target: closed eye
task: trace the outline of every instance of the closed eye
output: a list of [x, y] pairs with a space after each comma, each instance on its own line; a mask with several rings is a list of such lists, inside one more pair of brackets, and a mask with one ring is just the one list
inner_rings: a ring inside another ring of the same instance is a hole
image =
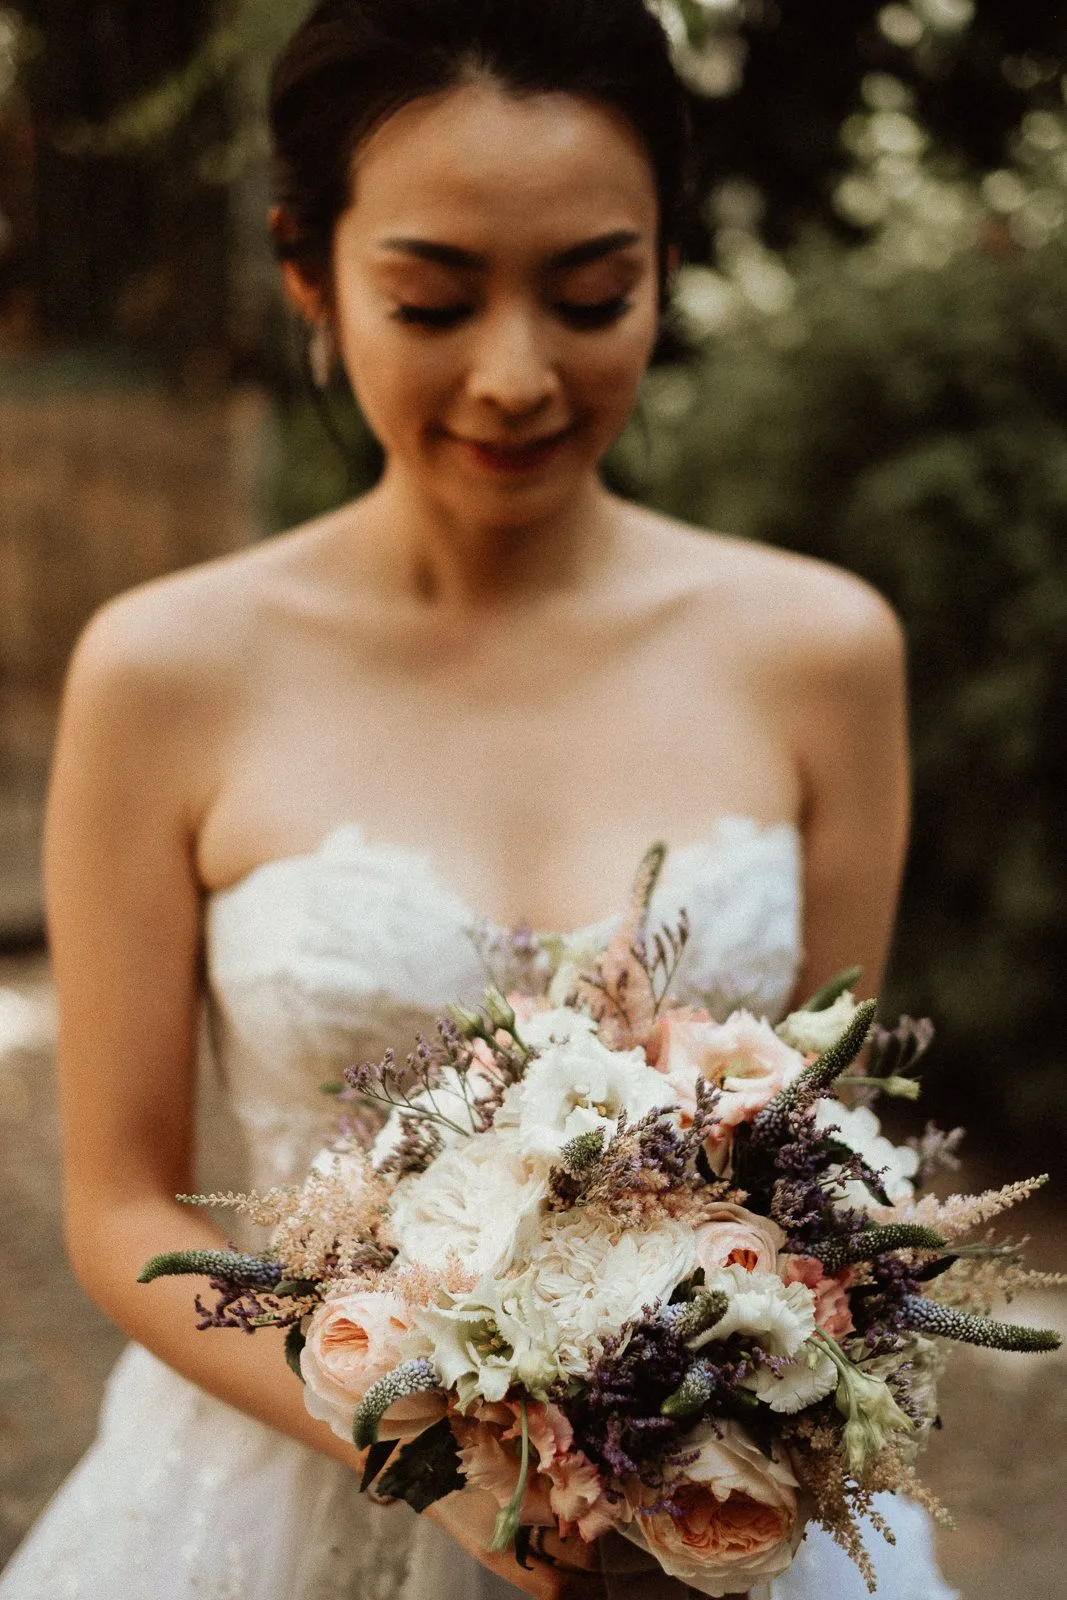
[[555, 309], [565, 322], [577, 329], [592, 331], [607, 327], [617, 321], [631, 309], [632, 302], [627, 295], [619, 295], [600, 302], [586, 303], [561, 301], [556, 303]]
[[393, 313], [394, 318], [402, 323], [440, 330], [446, 330], [456, 327], [471, 314], [473, 308], [467, 304], [437, 307], [402, 304]]
[[[560, 318], [570, 326], [580, 331], [594, 331], [608, 327], [620, 319], [631, 309], [632, 301], [624, 294], [593, 303], [562, 301], [554, 302], [553, 309]], [[434, 330], [446, 331], [456, 328], [473, 313], [474, 307], [468, 304], [445, 306], [432, 306], [400, 304], [393, 313], [394, 318], [402, 323]]]

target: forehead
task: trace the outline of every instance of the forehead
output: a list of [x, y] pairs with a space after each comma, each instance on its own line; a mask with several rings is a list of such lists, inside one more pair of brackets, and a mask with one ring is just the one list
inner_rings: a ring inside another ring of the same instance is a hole
[[654, 243], [658, 210], [653, 170], [638, 137], [622, 116], [596, 103], [566, 94], [514, 95], [492, 84], [478, 82], [410, 103], [392, 115], [358, 149], [353, 165], [352, 201], [340, 228], [354, 237], [377, 238], [390, 234], [453, 241], [490, 253], [507, 245], [540, 244], [547, 252], [604, 230], [636, 229]]

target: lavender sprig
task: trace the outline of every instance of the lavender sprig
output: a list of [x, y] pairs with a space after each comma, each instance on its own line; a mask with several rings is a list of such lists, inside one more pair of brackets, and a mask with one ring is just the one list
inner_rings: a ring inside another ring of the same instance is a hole
[[163, 1276], [180, 1275], [198, 1275], [225, 1280], [245, 1288], [273, 1289], [282, 1278], [282, 1267], [276, 1262], [232, 1250], [198, 1250], [168, 1252], [154, 1256], [145, 1264], [137, 1280], [140, 1284], [148, 1284]]
[[1058, 1350], [1063, 1342], [1055, 1331], [1001, 1322], [966, 1312], [920, 1296], [904, 1296], [900, 1310], [903, 1325], [918, 1332], [937, 1335], [978, 1346], [1009, 1352], [1042, 1353]]
[[946, 1245], [946, 1239], [934, 1230], [920, 1225], [903, 1223], [876, 1227], [862, 1228], [849, 1236], [831, 1240], [813, 1246], [813, 1252], [822, 1262], [827, 1272], [834, 1273], [849, 1265], [871, 1260], [877, 1256], [898, 1250], [941, 1251]]
[[832, 1046], [782, 1090], [757, 1116], [752, 1123], [752, 1140], [755, 1145], [773, 1146], [781, 1141], [789, 1131], [789, 1118], [795, 1111], [805, 1109], [831, 1090], [836, 1082], [859, 1055], [865, 1044], [877, 1009], [876, 1002], [872, 1000], [859, 1005], [852, 1020]]
[[431, 1361], [423, 1359], [405, 1361], [373, 1385], [367, 1392], [356, 1411], [353, 1426], [353, 1441], [360, 1450], [377, 1444], [379, 1426], [387, 1410], [399, 1400], [412, 1395], [438, 1389], [441, 1382]]

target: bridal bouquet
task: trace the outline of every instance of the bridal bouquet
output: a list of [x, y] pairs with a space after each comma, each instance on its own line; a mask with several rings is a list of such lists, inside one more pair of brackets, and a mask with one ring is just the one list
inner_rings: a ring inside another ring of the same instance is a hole
[[912, 1096], [929, 1026], [907, 1020], [892, 1034], [873, 1025], [874, 1003], [855, 1004], [847, 973], [776, 1027], [741, 1010], [721, 1022], [671, 999], [687, 923], [649, 935], [648, 902], [665, 854], [658, 846], [645, 858], [628, 916], [605, 950], [582, 952], [519, 937], [508, 952], [510, 970], [477, 1014], [456, 1007], [407, 1061], [351, 1068], [342, 1087], [344, 1128], [299, 1189], [197, 1198], [197, 1203], [235, 1206], [274, 1230], [266, 1253], [185, 1252], [154, 1258], [141, 1277], [196, 1271], [210, 1277], [217, 1303], [196, 1302], [203, 1327], [281, 1328], [310, 1412], [367, 1452], [363, 1487], [421, 1510], [464, 1484], [488, 1491], [499, 1507], [492, 1547], [525, 1559], [539, 1527], [591, 1541], [616, 1532], [692, 1589], [715, 1597], [767, 1583], [790, 1565], [809, 1517], [826, 1526], [872, 1580], [858, 1525], [878, 1491], [905, 1491], [931, 1504], [913, 1472], [918, 1443], [934, 1421], [944, 1338], [1027, 1352], [1056, 1348], [1057, 1335], [988, 1319], [993, 1296], [1031, 1281], [1011, 1247], [964, 1241], [1042, 1180], [943, 1201], [918, 1193], [923, 1160], [955, 1139], [928, 1132], [919, 1149], [890, 1144], [868, 1102], [879, 1091]]

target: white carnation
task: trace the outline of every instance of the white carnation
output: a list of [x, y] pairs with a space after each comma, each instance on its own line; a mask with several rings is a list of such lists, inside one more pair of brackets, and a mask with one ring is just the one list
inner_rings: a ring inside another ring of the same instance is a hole
[[754, 1339], [770, 1356], [793, 1357], [815, 1330], [814, 1298], [810, 1289], [798, 1282], [786, 1285], [776, 1275], [747, 1271], [743, 1266], [733, 1265], [721, 1269], [707, 1278], [706, 1287], [709, 1291], [726, 1293], [729, 1303], [725, 1316], [699, 1340], [699, 1345], [724, 1340], [735, 1333]]
[[[880, 1181], [891, 1203], [895, 1204], [913, 1198], [914, 1186], [911, 1181], [918, 1169], [919, 1155], [914, 1149], [894, 1145], [881, 1134], [880, 1123], [874, 1112], [866, 1107], [850, 1109], [830, 1097], [816, 1103], [815, 1124], [823, 1132], [836, 1128], [835, 1138], [862, 1157], [867, 1166], [880, 1175]], [[878, 1204], [865, 1185], [855, 1179], [837, 1185], [840, 1193], [839, 1205], [867, 1211]]]
[[836, 1387], [839, 1377], [833, 1361], [810, 1339], [805, 1342], [792, 1360], [775, 1370], [769, 1367], [758, 1367], [746, 1385], [776, 1413], [794, 1413], [812, 1405], [832, 1392]]
[[445, 1265], [452, 1254], [470, 1271], [481, 1273], [504, 1270], [528, 1236], [536, 1233], [537, 1218], [547, 1190], [547, 1177], [524, 1157], [513, 1131], [493, 1128], [441, 1153], [426, 1171], [401, 1183], [394, 1194], [392, 1225], [402, 1264]]
[[566, 1373], [583, 1374], [596, 1354], [596, 1341], [618, 1332], [625, 1322], [639, 1317], [644, 1309], [667, 1301], [678, 1284], [696, 1269], [696, 1248], [692, 1228], [667, 1218], [651, 1229], [631, 1229], [616, 1239], [586, 1210], [547, 1214], [542, 1223], [542, 1237], [527, 1255], [536, 1300], [550, 1311], [559, 1329], [559, 1361]]
[[820, 1011], [800, 1010], [790, 1014], [778, 1025], [776, 1032], [788, 1044], [804, 1053], [821, 1055], [833, 1045], [852, 1022], [858, 1008], [854, 995], [846, 990], [828, 1007]]
[[648, 1066], [641, 1049], [619, 1052], [608, 1050], [595, 1035], [592, 1020], [572, 1011], [542, 1013], [523, 1028], [524, 1043], [536, 1039], [540, 1055], [532, 1062], [522, 1082], [508, 1091], [497, 1123], [516, 1126], [520, 1147], [531, 1157], [550, 1164], [557, 1160], [564, 1146], [576, 1137], [601, 1129], [608, 1140], [615, 1131], [620, 1112], [632, 1123], [656, 1108], [671, 1108], [678, 1102], [666, 1078]]

